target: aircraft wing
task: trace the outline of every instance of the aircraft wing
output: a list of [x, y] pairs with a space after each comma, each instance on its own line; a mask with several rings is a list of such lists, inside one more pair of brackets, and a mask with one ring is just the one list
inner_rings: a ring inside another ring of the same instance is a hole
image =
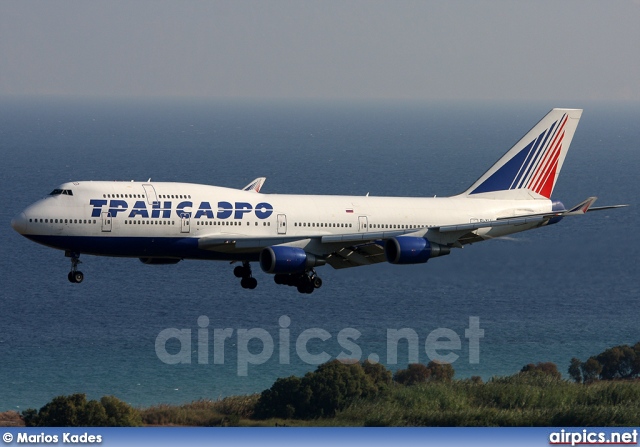
[[495, 220], [447, 225], [438, 227], [343, 234], [296, 236], [279, 235], [275, 236], [251, 237], [241, 234], [230, 234], [201, 237], [198, 241], [199, 249], [221, 252], [233, 252], [256, 253], [267, 247], [277, 245], [303, 243], [306, 251], [324, 257], [327, 263], [336, 269], [368, 265], [386, 261], [384, 250], [384, 241], [393, 237], [407, 235], [418, 237], [426, 237], [431, 241], [445, 245], [461, 247], [466, 244], [485, 240], [473, 231], [483, 228], [506, 226], [515, 226], [536, 223], [543, 223], [551, 219], [584, 214], [589, 211], [594, 211], [624, 207], [629, 205], [619, 205], [599, 207], [591, 207], [597, 197], [591, 197], [571, 208], [542, 213], [500, 218]]
[[589, 197], [588, 199], [569, 209], [553, 211], [545, 213], [531, 214], [519, 216], [500, 218], [495, 220], [461, 224], [455, 225], [448, 225], [434, 228], [442, 233], [466, 230], [472, 230], [490, 227], [497, 227], [507, 225], [519, 225], [544, 221], [553, 218], [559, 218], [578, 215], [583, 215], [587, 212], [626, 207], [629, 205], [616, 205], [597, 207], [592, 207], [592, 205], [597, 199], [597, 197]]
[[270, 237], [246, 237], [246, 235], [237, 234], [217, 235], [198, 239], [198, 248], [205, 250], [224, 252], [236, 252], [255, 253], [269, 246], [305, 242], [309, 243], [309, 251], [317, 255], [324, 256], [328, 264], [337, 269], [372, 264], [385, 261], [383, 241], [392, 237], [413, 233], [420, 237], [425, 233], [424, 229], [407, 229], [378, 232], [316, 236], [290, 236], [282, 235]]
[[617, 205], [597, 207], [592, 206], [598, 197], [590, 197], [572, 208], [542, 213], [500, 218], [493, 220], [436, 227], [429, 230], [452, 236], [450, 237], [457, 238], [455, 245], [459, 246], [470, 243], [477, 242], [484, 240], [473, 231], [483, 228], [491, 228], [503, 226], [515, 226], [536, 223], [543, 224], [552, 219], [560, 219], [564, 217], [583, 215], [589, 212], [626, 207], [629, 205]]

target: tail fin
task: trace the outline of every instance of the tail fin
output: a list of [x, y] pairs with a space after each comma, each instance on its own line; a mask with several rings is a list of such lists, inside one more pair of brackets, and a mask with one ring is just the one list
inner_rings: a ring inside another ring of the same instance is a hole
[[550, 198], [578, 123], [582, 113], [582, 109], [553, 109], [463, 194], [472, 197], [499, 199], [525, 199]]

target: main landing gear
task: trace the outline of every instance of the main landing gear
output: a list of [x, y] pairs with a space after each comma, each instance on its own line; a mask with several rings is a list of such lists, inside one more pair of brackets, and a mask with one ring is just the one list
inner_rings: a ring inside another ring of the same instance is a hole
[[[275, 283], [281, 285], [286, 285], [296, 287], [299, 293], [310, 294], [315, 290], [322, 286], [322, 279], [316, 273], [314, 269], [309, 269], [302, 273], [286, 274], [275, 274], [274, 279]], [[257, 285], [257, 280], [252, 275], [252, 270], [248, 261], [244, 261], [242, 266], [236, 266], [233, 271], [234, 275], [238, 278], [241, 278], [241, 287], [247, 289], [255, 289]]]
[[83, 281], [84, 277], [83, 273], [77, 269], [78, 265], [82, 262], [79, 259], [79, 253], [70, 252], [66, 252], [64, 255], [71, 258], [71, 270], [68, 275], [68, 280], [72, 283], [80, 283]]
[[299, 293], [311, 294], [316, 289], [322, 287], [322, 280], [316, 273], [314, 269], [309, 269], [303, 273], [291, 274], [277, 274], [273, 277], [276, 284], [296, 287]]
[[249, 262], [244, 261], [242, 266], [238, 266], [234, 268], [234, 275], [239, 278], [241, 278], [241, 287], [247, 289], [255, 289], [257, 286], [257, 280], [252, 277], [252, 273], [251, 268]]

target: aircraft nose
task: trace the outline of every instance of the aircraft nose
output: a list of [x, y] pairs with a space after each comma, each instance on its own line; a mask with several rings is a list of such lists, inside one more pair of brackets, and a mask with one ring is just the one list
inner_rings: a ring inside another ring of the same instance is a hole
[[15, 231], [23, 235], [26, 231], [27, 225], [27, 220], [26, 216], [24, 212], [23, 212], [18, 215], [12, 219], [11, 224], [11, 225]]

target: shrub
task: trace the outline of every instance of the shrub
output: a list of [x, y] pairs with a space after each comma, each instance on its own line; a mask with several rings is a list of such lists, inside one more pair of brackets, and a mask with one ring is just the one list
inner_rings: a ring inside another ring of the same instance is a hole
[[373, 363], [368, 360], [366, 360], [362, 365], [365, 374], [370, 377], [373, 383], [377, 387], [378, 391], [380, 391], [385, 388], [393, 382], [393, 378], [391, 372], [383, 365], [379, 363]]
[[582, 368], [582, 363], [579, 359], [575, 357], [571, 359], [570, 365], [568, 371], [569, 374], [576, 383], [581, 383], [582, 381], [582, 373], [581, 366]]
[[277, 379], [270, 389], [263, 391], [255, 407], [255, 416], [262, 419], [271, 417], [284, 418], [298, 418], [303, 419], [333, 416], [336, 411], [344, 408], [356, 399], [369, 397], [377, 394], [390, 379], [390, 373], [380, 364], [381, 368], [373, 364], [363, 365], [356, 363], [345, 363], [336, 360], [320, 365], [314, 372], [308, 373], [302, 378], [293, 376], [282, 379]]
[[75, 394], [68, 396], [58, 396], [41, 408], [39, 412], [34, 409], [25, 410], [22, 414], [27, 426], [71, 427], [79, 426], [137, 426], [142, 425], [140, 414], [127, 404], [112, 396], [104, 396], [100, 402], [93, 400], [87, 402], [85, 394]]
[[370, 376], [366, 375], [360, 363], [348, 364], [335, 360], [321, 365], [314, 373], [307, 374], [303, 379], [303, 387], [309, 388], [311, 392], [306, 417], [333, 416], [336, 411], [343, 408], [356, 398], [364, 398], [375, 395], [378, 390]]
[[394, 381], [402, 385], [408, 385], [408, 386], [427, 382], [431, 374], [430, 369], [426, 366], [422, 364], [418, 363], [414, 363], [408, 365], [407, 369], [397, 371], [394, 376]]
[[630, 378], [638, 375], [638, 371], [636, 371], [637, 359], [636, 351], [627, 345], [621, 345], [606, 350], [598, 355], [595, 359], [603, 366], [599, 377], [604, 380], [611, 380], [621, 378]]
[[287, 378], [278, 378], [270, 389], [263, 391], [256, 405], [255, 412], [256, 417], [261, 419], [273, 417], [278, 417], [288, 419], [296, 417], [301, 417], [307, 410], [311, 396], [311, 390], [305, 386], [303, 390], [303, 380], [295, 376], [291, 376]]
[[536, 364], [529, 364], [524, 366], [521, 370], [521, 374], [543, 375], [555, 379], [560, 380], [562, 377], [555, 364], [551, 362], [539, 362]]
[[454, 376], [455, 372], [451, 364], [447, 363], [441, 363], [433, 361], [430, 361], [427, 367], [431, 372], [430, 374], [429, 381], [438, 382], [443, 382], [450, 383]]
[[602, 371], [602, 366], [595, 357], [591, 357], [585, 362], [581, 366], [582, 374], [584, 383], [591, 383], [598, 379], [599, 376]]
[[129, 405], [113, 396], [104, 396], [101, 399], [99, 404], [95, 401], [91, 401], [103, 407], [106, 414], [106, 425], [112, 427], [141, 426], [142, 424], [140, 413]]
[[418, 364], [420, 363], [409, 364], [407, 369], [402, 370], [398, 370], [394, 376], [394, 380], [401, 385], [412, 385], [429, 382], [451, 382], [455, 373], [455, 372], [451, 364], [441, 363], [430, 361], [428, 365]]

